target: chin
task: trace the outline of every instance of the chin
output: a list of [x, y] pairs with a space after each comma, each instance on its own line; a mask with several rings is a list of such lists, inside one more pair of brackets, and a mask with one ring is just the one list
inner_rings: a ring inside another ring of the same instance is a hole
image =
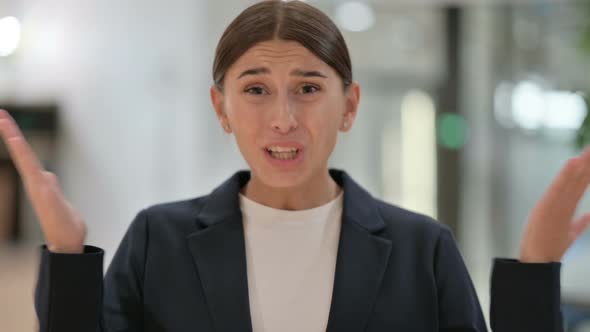
[[302, 169], [286, 170], [278, 170], [266, 167], [261, 168], [257, 168], [260, 170], [256, 172], [256, 175], [261, 182], [265, 185], [271, 187], [277, 188], [281, 188], [296, 187], [306, 182], [310, 177], [309, 172]]

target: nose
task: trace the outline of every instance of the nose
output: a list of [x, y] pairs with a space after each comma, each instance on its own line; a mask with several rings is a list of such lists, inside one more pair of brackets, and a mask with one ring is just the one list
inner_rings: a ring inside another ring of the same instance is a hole
[[291, 106], [287, 97], [277, 98], [278, 100], [276, 104], [272, 113], [272, 118], [270, 122], [271, 128], [276, 132], [282, 134], [286, 134], [293, 130], [297, 128], [298, 124], [294, 114], [294, 109], [292, 105]]

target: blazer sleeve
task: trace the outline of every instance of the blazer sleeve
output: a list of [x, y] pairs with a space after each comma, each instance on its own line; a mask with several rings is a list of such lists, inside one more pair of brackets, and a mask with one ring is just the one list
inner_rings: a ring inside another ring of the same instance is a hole
[[[490, 323], [492, 332], [564, 332], [561, 308], [560, 287], [560, 262], [545, 263], [522, 263], [515, 259], [503, 258], [496, 258], [492, 269], [490, 297]], [[451, 232], [447, 227], [443, 227], [437, 246], [435, 268], [439, 299], [439, 318], [441, 331], [464, 331], [474, 332], [487, 331], [481, 313], [481, 309], [473, 285]]]
[[39, 332], [76, 331], [97, 331], [102, 298], [103, 249], [85, 245], [83, 254], [62, 254], [50, 252], [44, 244], [41, 248], [39, 275], [35, 291], [35, 307], [39, 322]]
[[50, 252], [45, 244], [41, 246], [41, 258], [38, 278], [35, 291], [35, 309], [39, 322], [40, 332], [94, 332], [98, 331], [111, 332], [119, 331], [134, 332], [143, 331], [142, 292], [146, 250], [148, 241], [147, 224], [147, 217], [144, 209], [137, 215], [129, 227], [118, 248], [103, 280], [103, 249], [87, 245], [82, 254], [63, 254]]
[[487, 331], [487, 327], [476, 292], [462, 257], [450, 230], [446, 226], [442, 228], [436, 247], [434, 269], [436, 282], [439, 313], [439, 328], [441, 332], [483, 332]]
[[557, 262], [551, 263], [521, 263], [515, 259], [495, 258], [491, 280], [491, 295], [490, 318], [491, 327], [494, 332], [516, 332], [524, 331], [547, 332], [563, 332], [563, 322], [561, 309], [560, 286], [560, 273], [561, 263]]

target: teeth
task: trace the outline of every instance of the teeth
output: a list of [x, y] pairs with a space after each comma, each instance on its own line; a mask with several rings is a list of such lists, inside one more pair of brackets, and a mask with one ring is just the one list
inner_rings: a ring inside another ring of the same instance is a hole
[[270, 153], [272, 157], [277, 159], [286, 160], [295, 159], [298, 153], [296, 151], [294, 152], [270, 152]]
[[297, 148], [285, 147], [272, 146], [267, 148], [267, 150], [271, 152], [277, 152], [281, 153], [288, 152], [297, 152], [298, 149]]

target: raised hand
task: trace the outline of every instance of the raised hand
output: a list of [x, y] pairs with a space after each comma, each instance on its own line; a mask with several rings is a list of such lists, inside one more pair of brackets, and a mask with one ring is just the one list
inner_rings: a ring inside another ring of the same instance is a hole
[[590, 182], [590, 148], [587, 148], [582, 154], [569, 160], [565, 165], [534, 208], [531, 213], [523, 235], [520, 251], [520, 261], [527, 263], [536, 263], [559, 262], [567, 250], [584, 231], [590, 223], [590, 213], [586, 213], [575, 219], [576, 209]]
[[39, 220], [49, 251], [63, 253], [79, 253], [83, 251], [86, 234], [86, 226], [79, 214], [63, 196], [57, 177], [52, 173], [45, 170], [15, 122], [6, 111], [0, 109], [0, 134], [8, 149], [10, 155], [23, 181], [25, 189]]

